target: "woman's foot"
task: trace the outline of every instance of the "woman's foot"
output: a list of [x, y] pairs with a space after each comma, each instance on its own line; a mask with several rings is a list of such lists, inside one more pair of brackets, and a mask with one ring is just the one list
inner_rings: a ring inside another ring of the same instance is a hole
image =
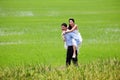
[[75, 58], [76, 56], [77, 55], [73, 54], [72, 58]]

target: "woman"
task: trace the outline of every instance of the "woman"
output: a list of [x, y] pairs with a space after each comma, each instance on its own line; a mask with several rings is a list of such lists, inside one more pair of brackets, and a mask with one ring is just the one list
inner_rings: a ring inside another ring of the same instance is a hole
[[[69, 21], [69, 26], [67, 31], [62, 34], [65, 34], [70, 32], [74, 32], [77, 36], [78, 35], [80, 42], [81, 44], [82, 42], [82, 38], [79, 32], [78, 27], [75, 23], [75, 20], [72, 18], [70, 18]], [[76, 56], [76, 49], [78, 52], [79, 47], [78, 49], [79, 45], [78, 46], [75, 40], [76, 39], [72, 39], [73, 47], [73, 56], [71, 57], [75, 58]]]

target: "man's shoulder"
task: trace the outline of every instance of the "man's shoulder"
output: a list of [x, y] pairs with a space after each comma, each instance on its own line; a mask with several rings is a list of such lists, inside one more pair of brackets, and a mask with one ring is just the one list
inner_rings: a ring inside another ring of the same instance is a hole
[[74, 33], [72, 32], [68, 32], [70, 33], [66, 33], [66, 35], [72, 35]]
[[72, 32], [68, 32], [70, 33], [66, 33], [65, 36], [74, 36], [74, 33]]
[[73, 30], [72, 32], [67, 33], [69, 34], [74, 34]]

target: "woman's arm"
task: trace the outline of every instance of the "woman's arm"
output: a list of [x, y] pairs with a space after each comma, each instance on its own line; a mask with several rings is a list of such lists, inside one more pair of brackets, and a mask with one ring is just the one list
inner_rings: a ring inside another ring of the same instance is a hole
[[74, 31], [77, 27], [77, 25], [76, 25], [70, 30], [68, 30], [64, 33], [68, 33]]

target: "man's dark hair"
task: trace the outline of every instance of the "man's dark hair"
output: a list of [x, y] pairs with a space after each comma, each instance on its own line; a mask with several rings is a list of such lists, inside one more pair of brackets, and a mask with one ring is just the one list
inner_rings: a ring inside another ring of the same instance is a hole
[[75, 24], [75, 20], [72, 18], [70, 18], [69, 21], [69, 23], [71, 19]]
[[62, 23], [61, 26], [63, 26], [67, 27], [67, 24], [66, 23]]

